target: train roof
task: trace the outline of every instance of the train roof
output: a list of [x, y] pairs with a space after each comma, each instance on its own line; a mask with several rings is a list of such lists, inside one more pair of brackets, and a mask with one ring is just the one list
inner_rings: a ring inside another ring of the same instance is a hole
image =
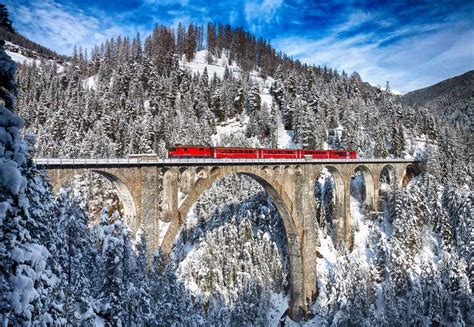
[[220, 146], [216, 146], [194, 145], [186, 145], [178, 144], [170, 148], [183, 147], [187, 147], [206, 148], [227, 149], [248, 149], [269, 150], [289, 150], [294, 151], [301, 150], [306, 151], [304, 150], [313, 151], [338, 151], [351, 152], [355, 152], [355, 150], [347, 149], [302, 149], [280, 148], [266, 148], [244, 147], [240, 147]]

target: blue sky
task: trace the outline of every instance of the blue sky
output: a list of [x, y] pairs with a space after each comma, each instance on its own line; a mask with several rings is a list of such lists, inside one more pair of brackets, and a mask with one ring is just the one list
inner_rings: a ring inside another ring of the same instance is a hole
[[70, 54], [75, 44], [88, 48], [116, 35], [135, 35], [138, 31], [143, 39], [150, 31], [155, 23], [176, 26], [179, 22], [205, 24], [210, 21], [220, 22], [243, 27], [253, 33], [269, 40], [274, 47], [304, 62], [344, 70], [349, 73], [357, 70], [364, 80], [376, 85], [384, 85], [388, 79], [393, 89], [405, 92], [424, 87], [474, 68], [474, 1], [398, 1], [372, 1], [252, 0], [238, 1], [142, 0], [5, 0], [15, 28], [30, 39], [64, 54]]

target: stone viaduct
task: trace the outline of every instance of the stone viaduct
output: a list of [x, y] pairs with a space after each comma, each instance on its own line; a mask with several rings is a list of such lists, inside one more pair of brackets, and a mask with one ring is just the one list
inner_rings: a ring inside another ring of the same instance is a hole
[[335, 245], [352, 249], [350, 202], [350, 179], [359, 171], [365, 178], [365, 204], [374, 212], [379, 212], [381, 176], [400, 186], [405, 185], [419, 170], [418, 162], [406, 160], [374, 160], [362, 159], [340, 160], [326, 159], [316, 160], [294, 159], [289, 160], [271, 159], [165, 159], [151, 160], [129, 159], [36, 159], [37, 166], [46, 168], [55, 191], [75, 175], [93, 172], [99, 173], [111, 181], [117, 189], [124, 209], [125, 220], [133, 231], [141, 225], [146, 234], [151, 250], [161, 249], [165, 255], [169, 254], [182, 225], [191, 209], [200, 196], [219, 179], [234, 174], [247, 176], [258, 182], [272, 198], [284, 222], [290, 260], [290, 316], [294, 319], [300, 320], [308, 303], [315, 300], [316, 291], [317, 243], [317, 232], [315, 228], [316, 211], [314, 194], [316, 182], [324, 168], [330, 172], [334, 180], [335, 209], [334, 234]]

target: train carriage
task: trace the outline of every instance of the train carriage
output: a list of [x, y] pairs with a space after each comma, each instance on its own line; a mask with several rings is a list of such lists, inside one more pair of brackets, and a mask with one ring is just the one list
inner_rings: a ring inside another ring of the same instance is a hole
[[334, 159], [355, 159], [356, 157], [356, 153], [355, 151], [337, 150], [328, 150], [329, 154], [329, 158]]
[[259, 154], [260, 154], [259, 158], [266, 159], [272, 158], [279, 159], [297, 159], [298, 157], [298, 150], [282, 149], [259, 149]]
[[270, 149], [266, 148], [262, 149], [250, 148], [228, 147], [215, 147], [194, 146], [178, 145], [169, 149], [168, 157], [173, 158], [211, 158], [222, 159], [226, 158], [231, 159], [301, 159], [309, 158], [318, 159], [356, 159], [356, 151], [340, 150], [313, 150], [301, 149], [297, 150], [287, 149]]
[[258, 151], [260, 150], [253, 148], [233, 148], [221, 147], [211, 148], [215, 151], [213, 151], [213, 158], [243, 158], [241, 159], [250, 158], [258, 158]]
[[299, 154], [298, 158], [306, 158], [309, 156], [314, 159], [325, 159], [329, 158], [329, 151], [327, 150], [298, 150], [299, 152]]

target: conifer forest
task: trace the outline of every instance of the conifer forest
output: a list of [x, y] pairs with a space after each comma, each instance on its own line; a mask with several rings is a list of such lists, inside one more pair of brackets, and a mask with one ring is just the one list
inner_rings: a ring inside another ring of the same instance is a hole
[[[10, 3], [0, 6], [0, 95], [0, 322], [4, 326], [474, 326], [474, 275], [473, 164], [474, 70], [431, 86], [402, 95], [392, 90], [388, 82], [383, 87], [370, 85], [357, 74], [296, 59], [273, 47], [270, 41], [233, 24], [197, 23], [156, 24], [148, 35], [116, 35], [90, 48], [77, 44], [69, 55], [60, 54], [24, 36], [9, 16]], [[333, 243], [335, 183], [330, 171], [323, 170], [313, 189], [316, 212], [313, 218], [317, 239], [317, 296], [308, 305], [304, 319], [295, 322], [287, 314], [290, 290], [289, 250], [283, 220], [271, 196], [253, 178], [237, 175], [225, 177], [206, 190], [185, 218], [168, 258], [151, 248], [141, 225], [136, 233], [127, 225], [117, 191], [109, 180], [98, 174], [78, 174], [55, 193], [46, 171], [35, 164], [34, 158], [126, 158], [132, 154], [153, 154], [164, 159], [175, 144], [286, 149], [353, 149], [361, 159], [405, 158], [420, 161], [421, 172], [405, 186], [391, 185], [381, 176], [381, 210], [370, 212], [365, 204], [365, 182], [362, 174], [354, 174], [350, 182], [353, 249]]]

